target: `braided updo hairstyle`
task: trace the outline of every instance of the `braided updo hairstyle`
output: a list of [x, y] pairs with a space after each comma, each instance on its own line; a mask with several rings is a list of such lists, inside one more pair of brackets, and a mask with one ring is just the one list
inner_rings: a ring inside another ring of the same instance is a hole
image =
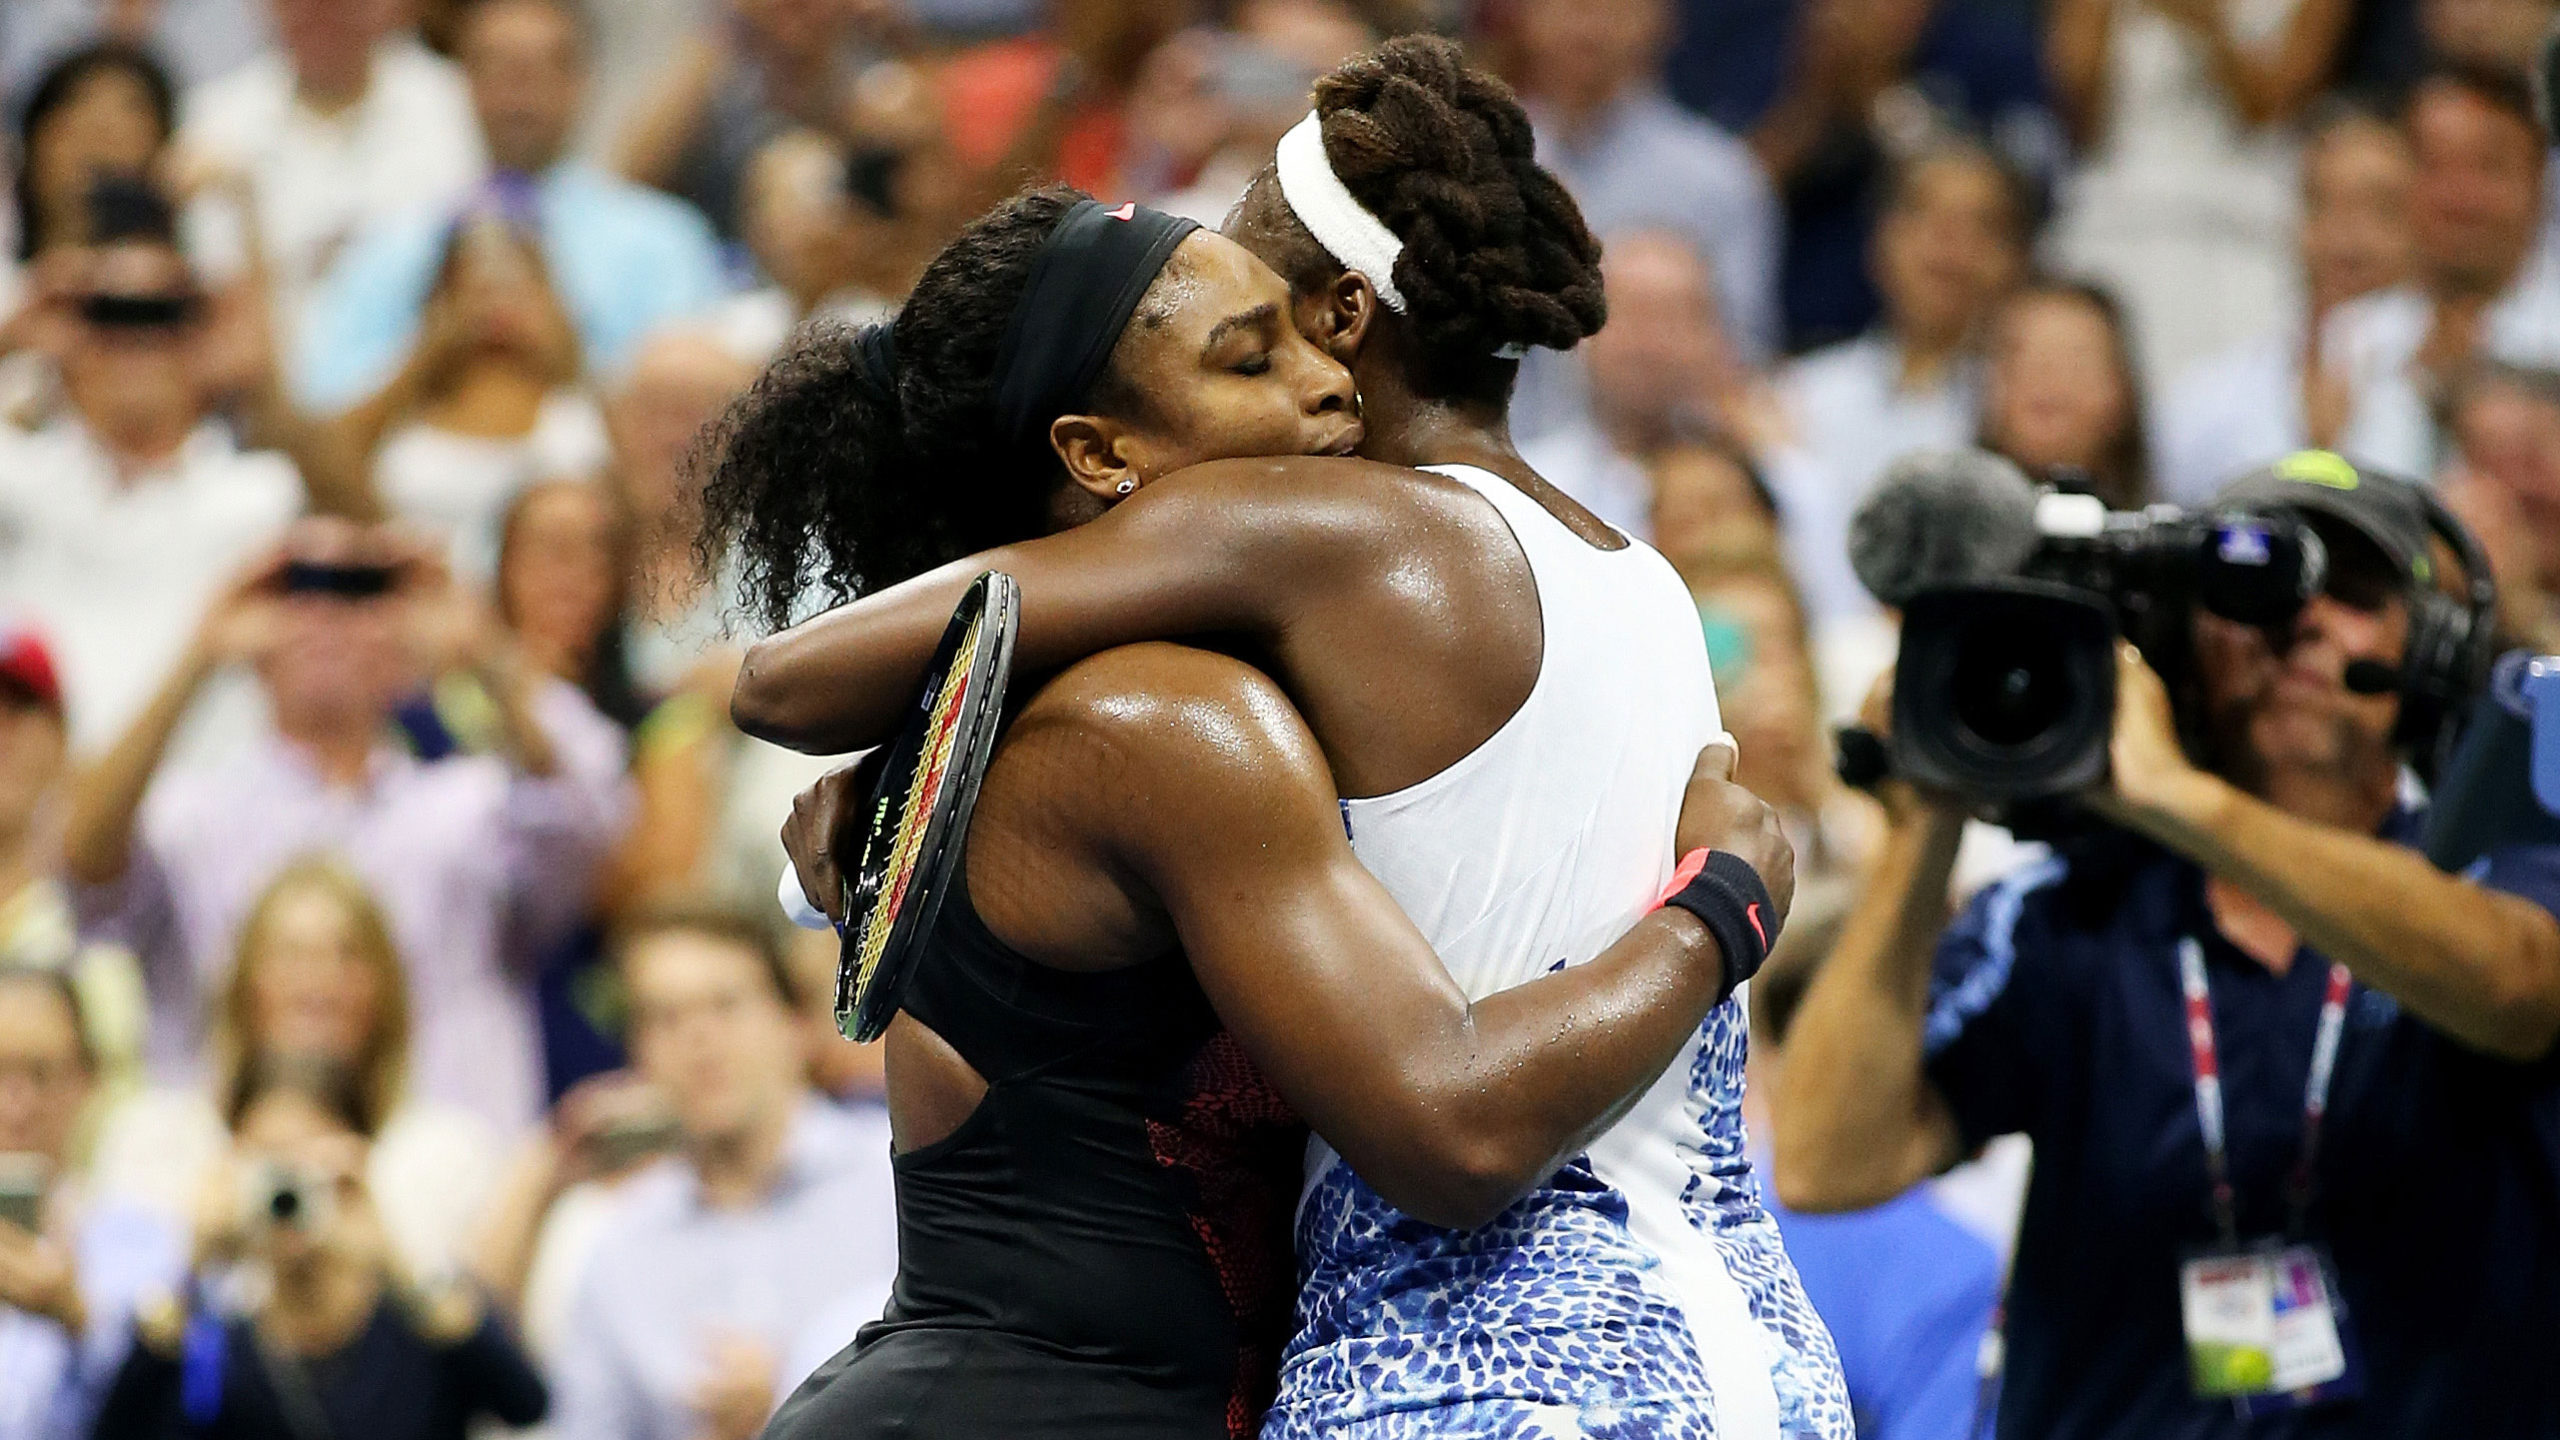
[[1416, 383], [1425, 394], [1499, 400], [1506, 396], [1517, 367], [1494, 353], [1507, 345], [1569, 349], [1598, 330], [1606, 318], [1598, 242], [1562, 182], [1536, 162], [1530, 119], [1502, 80], [1467, 64], [1459, 45], [1440, 37], [1397, 38], [1320, 78], [1313, 92], [1328, 160], [1353, 196], [1400, 238], [1402, 250], [1393, 273], [1417, 344]]
[[[894, 322], [894, 364], [885, 366], [880, 333], [836, 324], [807, 331], [713, 426], [695, 453], [694, 468], [705, 475], [696, 564], [716, 576], [734, 555], [739, 606], [754, 622], [777, 629], [805, 616], [813, 601], [830, 605], [892, 584], [967, 554], [1044, 533], [1050, 499], [1065, 473], [1044, 443], [1035, 453], [1004, 441], [993, 398], [1002, 338], [1046, 238], [1085, 195], [1064, 186], [1021, 193], [965, 228], [926, 268]], [[1091, 401], [1101, 413], [1124, 413], [1128, 398], [1107, 367]]]

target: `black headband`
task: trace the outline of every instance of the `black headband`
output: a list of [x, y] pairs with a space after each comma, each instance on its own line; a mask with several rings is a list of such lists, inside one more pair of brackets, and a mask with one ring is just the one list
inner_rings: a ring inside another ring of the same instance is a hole
[[1075, 204], [1042, 245], [1025, 290], [1014, 309], [998, 353], [995, 389], [996, 412], [1007, 436], [1026, 446], [1044, 442], [1051, 421], [1084, 403], [1141, 298], [1182, 241], [1200, 226], [1196, 222], [1132, 203], [1111, 209], [1089, 198]]

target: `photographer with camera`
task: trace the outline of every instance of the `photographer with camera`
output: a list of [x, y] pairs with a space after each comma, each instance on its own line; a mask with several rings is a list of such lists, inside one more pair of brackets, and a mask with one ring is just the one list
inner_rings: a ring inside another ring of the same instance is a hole
[[[2249, 624], [2182, 610], [2178, 695], [2130, 644], [2115, 643], [2101, 778], [2079, 790], [2083, 829], [1946, 920], [1949, 873], [1968, 800], [1892, 778], [1880, 783], [1890, 829], [1866, 888], [1797, 1015], [1775, 1114], [1775, 1181], [1790, 1207], [1836, 1211], [1877, 1204], [2007, 1132], [2031, 1136], [2036, 1158], [2009, 1289], [2001, 1435], [2046, 1437], [2552, 1436], [2560, 1426], [2560, 1060], [2560, 852], [2509, 848], [2459, 878], [2435, 871], [2414, 847], [2424, 809], [2403, 791], [2403, 759], [2435, 754], [2428, 730], [2475, 685], [2491, 601], [2474, 575], [2467, 606], [2436, 592], [2434, 536], [2477, 554], [2416, 486], [2309, 451], [2227, 488], [2219, 505], [2305, 526], [2326, 549], [2325, 583], [2285, 623]], [[1913, 706], [1915, 631], [1929, 602], [1913, 600], [1892, 709], [1897, 767], [1909, 771], [1904, 732], [1949, 726]], [[1980, 697], [1940, 690], [1941, 704], [1982, 713]], [[1867, 723], [1887, 723], [1881, 689]]]
[[71, 1440], [84, 1435], [127, 1344], [131, 1305], [140, 1294], [165, 1287], [184, 1260], [183, 1235], [134, 1206], [100, 1202], [74, 1163], [73, 1132], [100, 1079], [78, 988], [61, 972], [0, 961], [0, 1440]]
[[[151, 1061], [164, 1081], [196, 1073], [205, 1040], [203, 999], [229, 963], [242, 922], [271, 878], [313, 851], [336, 855], [379, 899], [408, 972], [414, 1092], [426, 1099], [465, 1107], [508, 1134], [536, 1116], [543, 1094], [531, 964], [544, 945], [584, 918], [596, 869], [617, 835], [625, 803], [622, 736], [572, 685], [535, 672], [478, 598], [457, 584], [430, 549], [392, 532], [335, 519], [307, 519], [220, 595], [143, 714], [75, 785], [64, 837], [65, 863], [86, 934], [128, 943], [141, 959], [151, 998]], [[493, 751], [423, 761], [392, 739], [395, 706], [448, 675], [469, 675], [492, 702]], [[252, 667], [273, 713], [270, 727], [240, 753], [164, 770], [172, 735], [218, 673]]]
[[100, 1411], [96, 1435], [135, 1440], [213, 1435], [248, 1440], [460, 1440], [481, 1416], [520, 1426], [540, 1421], [548, 1406], [543, 1382], [477, 1294], [463, 1283], [419, 1284], [400, 1266], [364, 1179], [370, 1144], [361, 1094], [349, 1071], [293, 1062], [273, 1067], [247, 1085], [232, 1115], [234, 1154], [206, 1186], [198, 1219], [197, 1262], [183, 1296], [156, 1296], [137, 1312], [134, 1345]]

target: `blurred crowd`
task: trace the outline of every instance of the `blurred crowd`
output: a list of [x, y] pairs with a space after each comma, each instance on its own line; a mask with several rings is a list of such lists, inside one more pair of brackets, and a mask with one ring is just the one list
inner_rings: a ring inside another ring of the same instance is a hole
[[[536, 1422], [575, 1440], [746, 1440], [789, 1386], [879, 1310], [896, 1258], [876, 1057], [833, 1038], [833, 939], [774, 931], [775, 829], [813, 764], [740, 737], [726, 719], [740, 638], [690, 540], [687, 458], [697, 435], [808, 322], [882, 316], [958, 224], [1036, 175], [1218, 221], [1305, 106], [1311, 78], [1391, 33], [1452, 31], [1512, 81], [1606, 249], [1610, 324], [1582, 350], [1524, 366], [1515, 437], [1540, 473], [1668, 556], [1691, 585], [1747, 783], [1789, 815], [1805, 875], [1795, 943], [1814, 949], [1878, 822], [1832, 778], [1827, 733], [1893, 653], [1890, 626], [1847, 569], [1848, 515], [1897, 455], [1976, 442], [2118, 506], [2201, 499], [2247, 468], [2314, 444], [2432, 482], [2489, 544], [2511, 633], [2560, 649], [2560, 227], [2524, 74], [2553, 0], [8, 0], [0, 15], [13, 202], [0, 214], [0, 1440], [106, 1435], [442, 1436]], [[1873, 1436], [1967, 1435], [2023, 1161], [1999, 1152], [1869, 1216], [1788, 1222]], [[1961, 875], [1978, 884], [2015, 857], [1986, 837]]]

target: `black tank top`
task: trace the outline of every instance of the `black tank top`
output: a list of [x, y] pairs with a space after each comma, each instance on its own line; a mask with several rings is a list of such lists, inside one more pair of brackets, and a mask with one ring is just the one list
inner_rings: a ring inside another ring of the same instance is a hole
[[1290, 1230], [1307, 1133], [1222, 1027], [1180, 955], [1117, 971], [1079, 974], [1034, 963], [994, 938], [960, 883], [947, 901], [903, 1008], [945, 1040], [988, 1084], [982, 1103], [950, 1137], [895, 1158], [901, 1265], [886, 1314], [797, 1393], [768, 1434], [834, 1440], [873, 1436], [1252, 1437], [1276, 1387], [1277, 1355], [1291, 1327], [1295, 1272]]

